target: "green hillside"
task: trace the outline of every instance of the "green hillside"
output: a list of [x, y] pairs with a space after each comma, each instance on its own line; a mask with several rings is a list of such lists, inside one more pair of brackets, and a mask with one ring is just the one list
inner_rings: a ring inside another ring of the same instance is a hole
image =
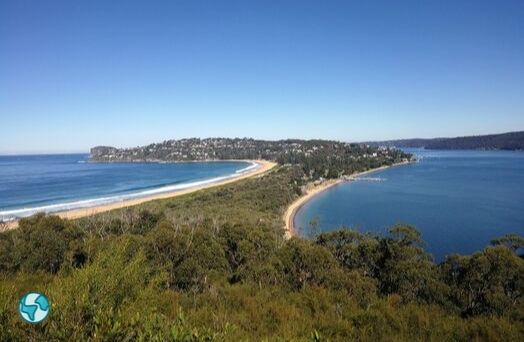
[[[279, 167], [267, 175], [167, 200], [160, 200], [75, 221], [40, 215], [20, 221], [20, 228], [0, 234], [0, 341], [69, 341], [215, 341], [261, 340], [340, 341], [356, 340], [369, 341], [516, 341], [524, 339], [524, 260], [516, 255], [515, 250], [523, 245], [520, 237], [508, 237], [471, 256], [452, 256], [438, 266], [424, 250], [420, 234], [410, 226], [394, 226], [387, 236], [364, 235], [352, 230], [345, 230], [319, 235], [309, 240], [299, 239], [283, 240], [282, 215], [286, 207], [298, 196], [304, 175], [300, 167]], [[46, 293], [52, 304], [51, 315], [41, 326], [34, 326], [23, 322], [15, 311], [18, 298], [29, 289]]]

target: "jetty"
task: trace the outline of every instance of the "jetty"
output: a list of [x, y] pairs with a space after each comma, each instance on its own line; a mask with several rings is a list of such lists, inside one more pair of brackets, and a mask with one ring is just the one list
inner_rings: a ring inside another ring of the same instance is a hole
[[364, 181], [377, 182], [381, 182], [386, 180], [385, 178], [375, 177], [355, 177], [351, 179], [354, 181]]

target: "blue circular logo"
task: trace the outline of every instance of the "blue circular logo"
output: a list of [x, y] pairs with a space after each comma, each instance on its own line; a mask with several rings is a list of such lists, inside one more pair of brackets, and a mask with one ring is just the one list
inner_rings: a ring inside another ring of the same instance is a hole
[[36, 292], [31, 292], [24, 295], [20, 298], [19, 305], [19, 313], [23, 320], [29, 323], [36, 324], [42, 322], [48, 315], [50, 311], [50, 306], [48, 298], [44, 295], [40, 293]]

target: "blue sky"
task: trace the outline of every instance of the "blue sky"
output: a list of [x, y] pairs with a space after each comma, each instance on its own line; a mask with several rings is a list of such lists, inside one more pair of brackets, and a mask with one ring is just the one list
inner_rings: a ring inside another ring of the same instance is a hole
[[0, 0], [0, 153], [87, 151], [93, 145], [135, 146], [171, 138], [220, 136], [274, 139], [285, 138], [324, 138], [354, 141], [417, 137], [454, 136], [524, 130], [524, 1], [194, 1], [10, 1]]

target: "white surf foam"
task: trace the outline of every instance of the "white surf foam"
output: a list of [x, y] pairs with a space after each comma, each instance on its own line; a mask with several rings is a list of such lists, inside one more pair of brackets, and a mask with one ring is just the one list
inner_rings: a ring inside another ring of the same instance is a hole
[[260, 164], [251, 161], [251, 165], [242, 169], [235, 171], [235, 173], [227, 175], [199, 181], [171, 185], [145, 190], [139, 192], [82, 200], [63, 203], [51, 204], [42, 206], [0, 211], [0, 220], [5, 221], [10, 221], [29, 216], [41, 212], [50, 213], [66, 211], [76, 209], [83, 209], [108, 204], [122, 202], [126, 200], [135, 199], [146, 197], [153, 195], [171, 192], [181, 191], [185, 189], [211, 184], [232, 178], [238, 177], [247, 172], [260, 167]]
[[260, 167], [259, 163], [251, 162], [251, 165], [247, 167], [236, 171], [237, 174], [244, 173], [253, 169]]

